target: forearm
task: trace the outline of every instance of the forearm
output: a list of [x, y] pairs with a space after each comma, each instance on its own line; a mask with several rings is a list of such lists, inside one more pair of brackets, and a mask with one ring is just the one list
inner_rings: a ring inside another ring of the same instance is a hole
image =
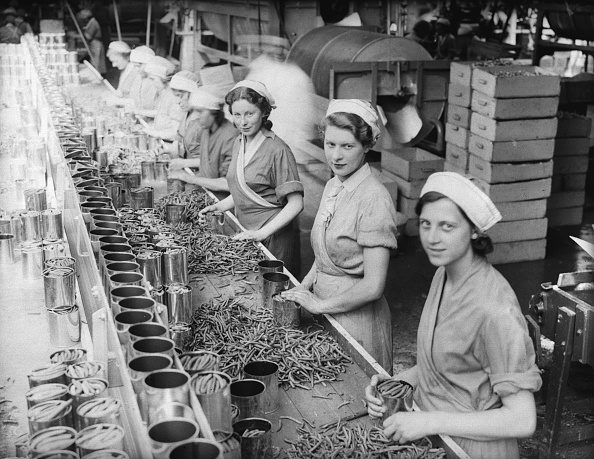
[[234, 200], [232, 195], [231, 195], [226, 198], [221, 201], [220, 201], [214, 205], [217, 211], [225, 212], [233, 209], [235, 205], [234, 204]]
[[262, 227], [260, 231], [265, 235], [262, 239], [265, 239], [278, 231], [290, 223], [303, 209], [303, 201], [301, 195], [298, 195], [298, 198], [292, 198], [288, 195], [288, 202], [278, 214], [268, 223]]
[[396, 380], [400, 380], [410, 383], [415, 389], [418, 385], [418, 366], [416, 365], [401, 372], [392, 378]]
[[319, 312], [330, 314], [342, 313], [354, 310], [369, 302], [379, 299], [382, 296], [372, 293], [377, 291], [377, 279], [373, 279], [369, 276], [363, 278], [353, 286], [343, 291], [338, 295], [330, 297], [324, 300]]
[[312, 266], [307, 274], [303, 279], [301, 282], [301, 286], [305, 288], [306, 290], [310, 290], [312, 287], [315, 280], [316, 272], [317, 270], [315, 260]]
[[208, 178], [196, 176], [192, 176], [188, 175], [186, 179], [187, 183], [191, 183], [213, 191], [229, 191], [229, 187], [226, 178], [222, 177], [218, 178]]

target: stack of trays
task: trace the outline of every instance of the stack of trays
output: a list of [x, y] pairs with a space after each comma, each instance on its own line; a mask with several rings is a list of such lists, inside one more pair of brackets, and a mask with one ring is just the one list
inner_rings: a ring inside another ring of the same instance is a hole
[[554, 147], [554, 162], [552, 188], [552, 192], [547, 202], [547, 215], [549, 227], [581, 224], [583, 215], [583, 208], [585, 201], [585, 188], [588, 165], [588, 156], [590, 145], [590, 133], [593, 119], [572, 113], [558, 112], [558, 127]]

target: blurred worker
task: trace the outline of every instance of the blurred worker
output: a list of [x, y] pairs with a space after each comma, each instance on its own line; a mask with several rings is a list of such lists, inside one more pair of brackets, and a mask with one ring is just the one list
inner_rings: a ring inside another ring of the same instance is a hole
[[436, 42], [435, 59], [440, 60], [452, 60], [456, 57], [458, 53], [456, 39], [451, 32], [450, 21], [445, 18], [438, 18], [435, 25], [436, 35]]
[[215, 211], [227, 211], [234, 208], [238, 219], [246, 230], [235, 236], [236, 239], [262, 242], [275, 257], [283, 261], [287, 269], [297, 275], [299, 270], [299, 237], [296, 217], [303, 209], [303, 186], [299, 179], [296, 160], [292, 152], [285, 142], [271, 131], [272, 125], [268, 118], [275, 105], [274, 99], [266, 87], [260, 81], [244, 80], [235, 85], [225, 98], [236, 126], [240, 131], [240, 135], [235, 141], [232, 159], [227, 176], [231, 195], [223, 200], [202, 210], [199, 215]]
[[405, 38], [412, 40], [421, 45], [430, 52], [433, 52], [432, 48], [433, 48], [432, 32], [432, 28], [430, 23], [424, 20], [419, 20], [414, 26], [412, 32]]
[[183, 112], [183, 115], [174, 138], [176, 150], [175, 151], [176, 157], [180, 152], [183, 156], [186, 152], [183, 147], [184, 138], [188, 146], [193, 150], [199, 136], [201, 129], [196, 122], [188, 104], [190, 94], [198, 89], [200, 85], [200, 80], [196, 73], [186, 70], [182, 70], [174, 75], [170, 83], [170, 87], [174, 95], [177, 99], [180, 107]]
[[90, 56], [91, 63], [100, 74], [106, 73], [105, 49], [103, 45], [100, 25], [94, 17], [92, 11], [88, 9], [82, 9], [78, 16], [80, 20], [84, 37], [87, 42], [90, 52]]
[[136, 110], [135, 113], [141, 116], [153, 119], [149, 127], [145, 128], [145, 132], [152, 136], [171, 141], [175, 138], [179, 124], [183, 116], [183, 112], [180, 106], [177, 98], [173, 93], [169, 85], [175, 72], [175, 65], [165, 58], [158, 56], [153, 56], [146, 65], [145, 69], [149, 79], [154, 83], [158, 93], [158, 97], [155, 109], [150, 110], [144, 109]]
[[137, 70], [139, 77], [132, 86], [130, 92], [129, 96], [133, 99], [135, 108], [139, 110], [154, 110], [156, 106], [158, 95], [157, 87], [152, 80], [148, 78], [148, 75], [145, 70], [145, 66], [150, 59], [155, 56], [155, 52], [147, 46], [140, 46], [133, 49], [130, 54], [130, 61]]
[[15, 24], [19, 31], [19, 35], [22, 36], [28, 33], [34, 34], [33, 29], [30, 24], [27, 20], [27, 12], [22, 8], [18, 8], [16, 14], [15, 20]]
[[20, 35], [19, 30], [15, 23], [16, 17], [16, 9], [11, 7], [6, 9], [2, 11], [2, 25], [0, 28], [0, 43], [12, 44], [16, 44], [20, 43]]
[[[436, 434], [450, 435], [472, 459], [502, 458], [511, 459], [519, 457], [517, 439], [532, 436], [536, 426], [536, 409], [533, 394], [542, 384], [539, 370], [535, 362], [535, 353], [517, 297], [508, 282], [486, 259], [486, 254], [493, 250], [492, 242], [486, 232], [502, 218], [490, 198], [464, 176], [451, 172], [439, 172], [431, 175], [424, 186], [416, 210], [419, 216], [420, 241], [431, 263], [437, 267], [420, 319], [417, 340], [417, 365], [393, 378], [409, 382], [414, 388], [414, 399], [422, 411], [394, 413], [383, 421], [384, 433], [389, 439], [403, 443]], [[380, 417], [387, 410], [376, 394], [377, 383], [388, 377], [375, 374], [365, 392], [370, 416]]]
[[131, 49], [128, 44], [122, 41], [112, 41], [109, 45], [106, 55], [113, 67], [118, 69], [120, 71], [117, 89], [120, 96], [126, 98], [130, 96], [130, 91], [139, 75], [134, 65], [130, 64], [130, 59]]
[[[227, 192], [217, 194], [219, 198], [228, 196], [229, 188], [226, 177], [232, 157], [233, 146], [239, 134], [238, 130], [225, 117], [223, 109], [224, 99], [205, 87], [201, 87], [190, 95], [188, 103], [191, 112], [196, 115], [194, 121], [200, 128], [200, 136], [197, 143], [198, 156], [186, 159], [181, 158], [172, 160], [169, 164], [169, 177], [182, 180], [187, 183], [197, 185], [216, 192]], [[182, 168], [198, 168], [197, 175], [191, 175]], [[185, 138], [183, 144], [185, 151], [190, 154]]]
[[285, 298], [296, 302], [313, 314], [331, 314], [389, 374], [392, 370], [392, 328], [390, 308], [383, 295], [391, 250], [397, 247], [397, 230], [396, 211], [389, 193], [372, 172], [366, 161], [366, 154], [375, 145], [380, 133], [379, 116], [369, 102], [356, 99], [336, 99], [331, 101], [321, 126], [324, 136], [324, 153], [334, 176], [326, 185], [311, 233], [311, 242], [315, 257], [312, 267], [299, 286], [283, 294]]

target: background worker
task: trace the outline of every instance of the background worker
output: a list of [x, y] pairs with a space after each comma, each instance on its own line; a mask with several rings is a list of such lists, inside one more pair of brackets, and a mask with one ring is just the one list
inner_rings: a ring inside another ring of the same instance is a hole
[[130, 61], [140, 76], [131, 87], [129, 96], [134, 102], [134, 107], [139, 110], [154, 110], [156, 106], [158, 95], [157, 88], [146, 72], [145, 67], [149, 60], [155, 56], [155, 52], [147, 46], [140, 46], [131, 50], [130, 57]]
[[[232, 157], [233, 146], [239, 134], [237, 128], [225, 118], [223, 109], [224, 101], [223, 97], [216, 95], [213, 90], [206, 87], [202, 87], [190, 94], [188, 105], [191, 111], [195, 116], [194, 121], [199, 129], [199, 140], [189, 145], [187, 137], [182, 137], [182, 144], [187, 155], [193, 154], [194, 144], [199, 156], [174, 159], [169, 163], [169, 177], [182, 180], [187, 183], [201, 186], [214, 192], [221, 199], [228, 196], [229, 188], [226, 177]], [[193, 176], [182, 169], [187, 168], [197, 168], [197, 174]]]
[[166, 138], [172, 141], [168, 149], [171, 154], [176, 157], [185, 155], [184, 140], [187, 146], [197, 154], [196, 150], [201, 129], [195, 119], [195, 115], [190, 109], [188, 102], [191, 93], [197, 90], [200, 85], [200, 79], [195, 73], [187, 70], [182, 70], [174, 75], [169, 85], [182, 111], [182, 118], [175, 133], [170, 133]]
[[120, 97], [127, 98], [130, 96], [130, 92], [137, 78], [139, 78], [139, 74], [136, 70], [135, 66], [130, 63], [130, 59], [131, 49], [128, 44], [122, 41], [113, 41], [109, 44], [106, 55], [113, 67], [118, 69], [120, 71], [117, 88]]
[[79, 12], [78, 16], [82, 26], [82, 31], [90, 50], [90, 61], [93, 66], [102, 75], [106, 73], [105, 50], [102, 39], [102, 34], [100, 25], [94, 17], [92, 11], [88, 9], [83, 9]]
[[[437, 267], [421, 317], [417, 337], [417, 365], [394, 378], [409, 382], [414, 388], [414, 399], [423, 411], [394, 413], [383, 422], [385, 436], [402, 443], [437, 434], [450, 435], [472, 459], [491, 458], [519, 458], [517, 438], [531, 437], [536, 427], [536, 411], [533, 393], [541, 387], [540, 372], [535, 363], [535, 353], [516, 295], [506, 280], [487, 260], [485, 255], [493, 249], [492, 242], [485, 232], [501, 219], [501, 215], [491, 200], [467, 178], [452, 172], [440, 172], [429, 176], [416, 209], [420, 220], [420, 240], [431, 264]], [[375, 374], [365, 392], [370, 416], [380, 416], [385, 412], [385, 408], [375, 394], [377, 383], [388, 377]]]
[[396, 211], [389, 192], [373, 174], [365, 160], [366, 154], [378, 139], [380, 131], [377, 113], [368, 101], [335, 99], [331, 101], [321, 127], [324, 137], [325, 156], [334, 176], [326, 185], [311, 233], [311, 242], [315, 257], [314, 264], [299, 286], [282, 294], [285, 298], [296, 302], [313, 314], [331, 314], [389, 374], [392, 370], [392, 330], [390, 308], [383, 294], [391, 250], [397, 247]]
[[236, 239], [262, 242], [275, 257], [283, 261], [287, 269], [297, 275], [300, 267], [299, 250], [299, 237], [296, 217], [303, 209], [303, 186], [299, 179], [296, 160], [290, 148], [271, 130], [272, 124], [268, 118], [274, 106], [274, 98], [260, 81], [244, 80], [235, 85], [225, 98], [240, 136], [235, 141], [232, 159], [227, 176], [231, 195], [223, 200], [202, 210], [200, 214], [216, 211], [226, 211], [235, 208], [237, 218], [246, 230], [235, 236]]

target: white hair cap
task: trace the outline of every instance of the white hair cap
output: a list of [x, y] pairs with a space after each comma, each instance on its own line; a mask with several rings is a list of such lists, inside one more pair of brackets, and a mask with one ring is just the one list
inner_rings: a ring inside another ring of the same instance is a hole
[[421, 191], [421, 197], [428, 192], [437, 192], [444, 195], [460, 207], [479, 231], [485, 232], [503, 218], [492, 200], [469, 179], [455, 172], [438, 172], [429, 176]]
[[224, 98], [221, 96], [216, 94], [210, 89], [206, 86], [204, 86], [199, 88], [195, 91], [191, 93], [189, 98], [188, 105], [193, 109], [223, 110], [222, 109], [224, 102]]
[[164, 58], [159, 56], [152, 56], [147, 63], [145, 68], [145, 72], [150, 75], [158, 76], [163, 79], [165, 79], [172, 75], [175, 71], [175, 65], [171, 62]]
[[136, 48], [132, 49], [130, 56], [130, 61], [134, 63], [138, 63], [147, 64], [150, 58], [155, 56], [155, 52], [147, 46], [142, 45]]
[[190, 92], [190, 93], [198, 89], [199, 83], [199, 77], [194, 73], [190, 71], [186, 70], [182, 70], [174, 75], [173, 76], [169, 84], [170, 88], [173, 89]]
[[132, 52], [130, 46], [126, 43], [122, 41], [111, 41], [108, 47], [108, 52], [110, 51], [124, 54]]
[[243, 87], [249, 88], [253, 90], [262, 96], [266, 98], [271, 107], [272, 108], [276, 108], [275, 101], [272, 95], [268, 90], [264, 84], [258, 81], [252, 80], [242, 80], [235, 85], [232, 90]]
[[372, 134], [375, 141], [379, 137], [381, 130], [380, 130], [378, 114], [371, 104], [367, 101], [358, 99], [333, 99], [329, 104], [326, 114], [326, 116], [336, 113], [349, 113], [357, 115], [363, 119], [372, 129]]

